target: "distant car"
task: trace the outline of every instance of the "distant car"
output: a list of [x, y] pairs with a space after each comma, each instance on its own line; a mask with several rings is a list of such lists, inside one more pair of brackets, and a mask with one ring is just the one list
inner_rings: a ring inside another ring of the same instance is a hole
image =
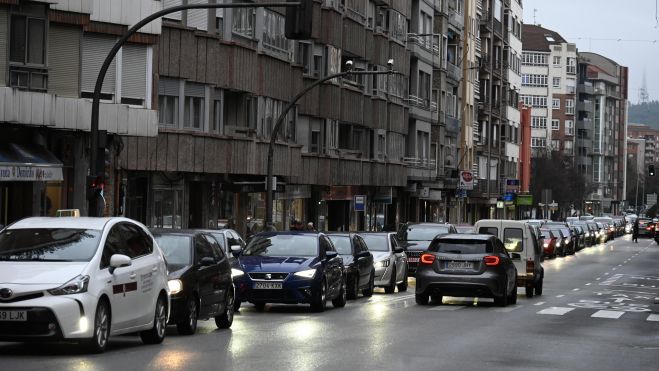
[[606, 225], [606, 228], [607, 240], [613, 240], [617, 234], [613, 219], [610, 217], [597, 217], [593, 219], [595, 222], [602, 223]]
[[608, 226], [604, 223], [600, 222], [594, 222], [597, 226], [599, 233], [599, 243], [604, 243], [608, 241], [609, 239], [609, 230]]
[[420, 256], [422, 252], [427, 250], [434, 238], [439, 235], [446, 234], [457, 233], [456, 228], [452, 224], [429, 223], [416, 223], [412, 224], [405, 224], [400, 227], [397, 238], [405, 250], [408, 260], [408, 270], [410, 275], [413, 275], [419, 263]]
[[540, 232], [543, 239], [543, 256], [550, 258], [555, 258], [557, 255], [557, 244], [562, 245], [562, 237], [558, 231], [553, 231], [548, 228], [541, 228]]
[[475, 233], [475, 229], [474, 226], [470, 225], [456, 225], [455, 227], [457, 231], [457, 233], [462, 234], [473, 234]]
[[639, 230], [639, 232], [638, 236], [641, 237], [651, 238], [655, 238], [655, 235], [654, 224], [651, 219], [647, 218], [638, 218]]
[[577, 245], [576, 250], [579, 251], [586, 247], [587, 246], [586, 241], [586, 235], [585, 226], [581, 225], [572, 225], [571, 228], [577, 237], [578, 244]]
[[240, 251], [246, 247], [246, 243], [239, 233], [232, 229], [216, 229], [212, 230], [199, 230], [208, 233], [215, 237], [220, 246], [225, 253], [229, 258], [231, 260], [234, 254]]
[[231, 266], [227, 254], [211, 234], [193, 230], [160, 229], [152, 231], [159, 246], [163, 252], [169, 272], [169, 285], [171, 296], [171, 312], [169, 320], [169, 324], [175, 324], [179, 333], [188, 335], [196, 333], [198, 320], [206, 320], [213, 317], [218, 328], [230, 328], [233, 322], [235, 293], [231, 276]]
[[493, 297], [496, 305], [503, 306], [517, 303], [517, 270], [508, 252], [501, 241], [497, 237], [490, 235], [476, 235], [450, 234], [436, 237], [427, 251], [422, 254], [416, 277], [416, 286], [415, 299], [417, 304], [422, 305], [428, 304], [430, 299], [437, 304], [441, 304], [443, 296], [474, 297]]
[[356, 299], [361, 290], [364, 296], [369, 297], [373, 295], [375, 278], [374, 260], [373, 255], [369, 250], [363, 239], [360, 235], [353, 233], [333, 233], [328, 235], [336, 250], [343, 260], [344, 266], [346, 271], [347, 299], [351, 300]]
[[334, 307], [343, 308], [346, 303], [346, 286], [343, 260], [328, 237], [322, 233], [300, 232], [263, 232], [254, 236], [238, 257], [238, 266], [232, 274], [237, 293], [237, 300], [253, 303], [258, 311], [262, 311], [267, 303], [276, 303], [291, 304], [308, 303], [314, 311], [320, 312], [325, 311], [327, 300], [331, 300]]
[[599, 244], [601, 239], [600, 227], [593, 221], [586, 221], [586, 223], [588, 227], [591, 232], [591, 238], [592, 240], [591, 245]]
[[110, 336], [132, 333], [139, 333], [144, 343], [155, 344], [164, 341], [169, 308], [169, 293], [165, 260], [148, 230], [140, 223], [124, 218], [45, 217], [24, 219], [9, 226], [0, 232], [0, 341], [33, 341], [60, 340], [81, 342], [91, 352], [99, 353], [105, 350]]
[[408, 290], [408, 274], [407, 257], [403, 249], [398, 243], [396, 239], [396, 234], [391, 232], [377, 232], [373, 233], [360, 233], [363, 238], [369, 250], [374, 256], [375, 280], [375, 286], [384, 288], [386, 293], [393, 293], [397, 287], [400, 293]]

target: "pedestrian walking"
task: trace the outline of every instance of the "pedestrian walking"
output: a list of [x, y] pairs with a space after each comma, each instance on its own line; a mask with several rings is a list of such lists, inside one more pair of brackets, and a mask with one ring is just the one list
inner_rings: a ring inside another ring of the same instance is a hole
[[638, 243], [639, 225], [639, 224], [638, 220], [635, 220], [633, 225], [632, 232], [632, 240], [636, 243]]

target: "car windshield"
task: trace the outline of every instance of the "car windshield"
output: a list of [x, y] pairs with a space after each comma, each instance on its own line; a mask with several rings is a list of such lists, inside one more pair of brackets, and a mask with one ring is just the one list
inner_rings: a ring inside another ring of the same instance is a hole
[[302, 257], [318, 256], [318, 237], [314, 235], [303, 235], [283, 234], [281, 235], [271, 235], [255, 236], [250, 242], [243, 252], [243, 256], [255, 256]]
[[549, 230], [541, 230], [541, 237], [544, 239], [550, 238], [554, 238], [556, 236]]
[[408, 241], [430, 241], [434, 239], [437, 235], [443, 234], [447, 234], [449, 231], [449, 226], [409, 226], [406, 233]]
[[370, 235], [366, 234], [362, 236], [370, 252], [371, 251], [389, 251], [387, 240], [388, 237], [384, 235]]
[[352, 252], [350, 238], [349, 236], [344, 236], [330, 235], [329, 237], [336, 249], [339, 254], [344, 255], [352, 255]]
[[156, 242], [163, 252], [168, 266], [182, 266], [191, 264], [192, 257], [191, 256], [191, 237], [184, 235], [155, 235]]
[[477, 254], [492, 253], [493, 249], [492, 245], [483, 240], [465, 240], [439, 239], [432, 242], [428, 250], [434, 252], [456, 254]]
[[21, 261], [41, 261], [86, 262], [90, 261], [96, 253], [102, 231], [94, 230], [63, 228], [54, 228], [48, 229], [32, 228], [30, 229], [6, 229], [0, 233], [0, 260]]

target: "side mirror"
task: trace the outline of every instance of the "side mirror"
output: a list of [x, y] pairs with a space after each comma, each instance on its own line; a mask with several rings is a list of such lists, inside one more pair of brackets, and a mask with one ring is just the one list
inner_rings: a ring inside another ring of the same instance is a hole
[[369, 251], [363, 251], [358, 254], [357, 255], [358, 258], [367, 258], [372, 255], [371, 254]]
[[132, 262], [131, 258], [125, 255], [121, 254], [115, 254], [111, 256], [110, 261], [109, 272], [112, 274], [116, 268], [131, 266]]
[[236, 256], [240, 254], [242, 250], [242, 247], [239, 245], [233, 245], [229, 247], [231, 248], [230, 249], [231, 253], [235, 255]]
[[392, 251], [395, 251], [393, 252], [397, 254], [400, 253], [404, 253], [404, 249], [401, 247], [397, 247]]
[[338, 252], [334, 251], [327, 251], [326, 250], [325, 255], [326, 260], [330, 260], [337, 257], [338, 256]]
[[203, 257], [199, 263], [199, 265], [202, 267], [206, 267], [211, 266], [216, 264], [216, 262], [214, 258], [210, 257]]

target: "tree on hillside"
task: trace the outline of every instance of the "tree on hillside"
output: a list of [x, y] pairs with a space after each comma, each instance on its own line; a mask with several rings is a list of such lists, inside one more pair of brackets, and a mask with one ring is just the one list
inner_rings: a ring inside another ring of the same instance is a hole
[[629, 115], [628, 121], [631, 123], [637, 123], [650, 125], [656, 129], [659, 129], [659, 101], [648, 102], [650, 103], [640, 104], [631, 104], [628, 111]]

